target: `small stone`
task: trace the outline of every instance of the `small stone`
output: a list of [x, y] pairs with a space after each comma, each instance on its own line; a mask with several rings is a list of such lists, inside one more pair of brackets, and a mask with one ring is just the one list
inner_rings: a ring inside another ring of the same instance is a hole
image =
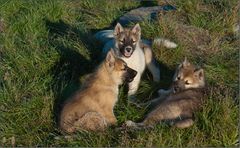
[[6, 137], [3, 137], [2, 140], [3, 145], [5, 142], [6, 144], [7, 139], [6, 141]]

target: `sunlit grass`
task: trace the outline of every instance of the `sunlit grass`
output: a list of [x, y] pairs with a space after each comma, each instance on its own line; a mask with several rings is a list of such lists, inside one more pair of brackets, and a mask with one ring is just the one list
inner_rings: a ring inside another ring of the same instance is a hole
[[[239, 119], [238, 105], [239, 101], [238, 90], [238, 68], [239, 54], [237, 40], [232, 31], [232, 26], [237, 20], [237, 0], [210, 1], [200, 0], [183, 1], [179, 0], [171, 3], [176, 6], [177, 11], [160, 14], [159, 20], [152, 22], [141, 22], [142, 36], [148, 39], [159, 37], [169, 38], [178, 44], [177, 49], [169, 49], [154, 47], [155, 56], [160, 65], [161, 75], [161, 81], [157, 83], [152, 82], [151, 76], [148, 72], [144, 74], [137, 96], [139, 102], [143, 102], [156, 96], [156, 91], [160, 88], [167, 88], [170, 84], [174, 69], [186, 56], [194, 63], [203, 67], [207, 78], [208, 88], [205, 105], [202, 110], [195, 114], [196, 121], [192, 128], [181, 130], [161, 123], [151, 130], [129, 131], [120, 131], [112, 127], [102, 133], [92, 133], [80, 132], [71, 137], [63, 135], [59, 130], [56, 122], [59, 109], [59, 103], [68, 98], [73, 92], [79, 88], [86, 75], [94, 70], [102, 60], [101, 51], [102, 45], [92, 37], [96, 30], [111, 26], [114, 21], [130, 9], [136, 8], [144, 4], [137, 1], [113, 1], [101, 0], [65, 1], [47, 1], [1, 0], [0, 5], [0, 16], [4, 21], [4, 30], [0, 35], [0, 146], [86, 146], [91, 147], [95, 146], [146, 147], [161, 147], [228, 146], [236, 146], [238, 142], [238, 123]], [[121, 87], [119, 99], [114, 111], [117, 117], [119, 127], [125, 121], [130, 119], [136, 121], [141, 120], [149, 109], [135, 107], [127, 102], [126, 94]]]

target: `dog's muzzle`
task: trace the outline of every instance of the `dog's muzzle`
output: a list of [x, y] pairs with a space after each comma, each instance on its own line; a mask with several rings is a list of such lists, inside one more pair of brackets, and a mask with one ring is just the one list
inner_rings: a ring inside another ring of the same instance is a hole
[[184, 81], [180, 81], [182, 80], [178, 81], [174, 81], [173, 85], [173, 89], [174, 93], [180, 92], [181, 91], [185, 88], [184, 83]]
[[127, 71], [125, 79], [126, 82], [129, 83], [133, 81], [135, 76], [137, 75], [137, 71], [134, 70], [128, 67], [127, 66]]
[[127, 46], [126, 48], [125, 46], [124, 52], [125, 53], [123, 53], [125, 57], [129, 58], [132, 54], [133, 52], [133, 48], [131, 46]]

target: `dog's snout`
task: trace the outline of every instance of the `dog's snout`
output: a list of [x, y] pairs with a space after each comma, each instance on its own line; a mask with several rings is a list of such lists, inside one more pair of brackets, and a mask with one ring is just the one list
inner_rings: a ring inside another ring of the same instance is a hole
[[178, 92], [184, 89], [185, 88], [184, 83], [185, 82], [181, 80], [179, 81], [174, 81], [173, 84], [173, 88], [175, 92]]
[[131, 77], [133, 78], [137, 75], [137, 71], [133, 69], [130, 68], [129, 67], [128, 72], [130, 76]]
[[127, 66], [126, 80], [128, 82], [132, 82], [133, 81], [135, 76], [137, 75], [137, 71], [134, 70], [128, 67]]
[[133, 70], [133, 76], [135, 77], [137, 75], [137, 71]]
[[127, 52], [129, 52], [133, 49], [131, 47], [127, 47], [125, 48]]

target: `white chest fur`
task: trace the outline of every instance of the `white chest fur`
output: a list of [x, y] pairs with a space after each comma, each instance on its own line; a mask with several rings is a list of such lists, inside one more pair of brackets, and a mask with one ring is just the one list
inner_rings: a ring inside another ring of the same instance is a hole
[[[126, 62], [129, 67], [135, 70], [141, 75], [145, 69], [146, 64], [143, 49], [140, 48], [139, 45], [137, 45], [135, 50], [131, 56], [132, 57], [128, 58], [121, 56], [121, 60], [122, 59]], [[109, 40], [111, 41], [108, 41], [105, 45], [103, 49], [103, 53], [106, 54], [110, 49], [111, 48], [115, 46], [115, 50], [118, 50], [114, 52], [117, 52], [114, 54], [118, 55], [120, 51], [117, 51], [119, 50], [116, 46], [118, 45], [116, 45], [114, 40]]]
[[131, 56], [130, 58], [122, 57], [120, 58], [122, 59], [126, 62], [129, 67], [137, 71], [139, 75], [140, 74], [141, 75], [145, 69], [146, 64], [145, 61], [145, 57], [142, 49], [138, 46], [137, 46], [135, 50]]

